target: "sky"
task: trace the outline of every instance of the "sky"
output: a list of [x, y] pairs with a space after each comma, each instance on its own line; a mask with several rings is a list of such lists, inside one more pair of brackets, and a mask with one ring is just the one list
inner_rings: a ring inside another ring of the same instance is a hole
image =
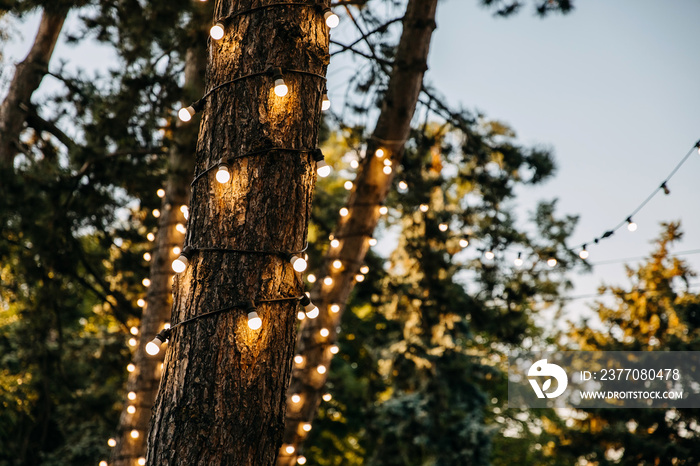
[[[556, 176], [542, 187], [521, 189], [517, 202], [523, 225], [539, 200], [558, 198], [558, 213], [581, 216], [570, 246], [586, 243], [623, 221], [664, 179], [700, 138], [700, 62], [696, 57], [700, 38], [697, 20], [700, 16], [700, 3], [696, 0], [676, 0], [669, 2], [646, 0], [576, 0], [573, 13], [539, 19], [529, 3], [514, 18], [496, 18], [474, 0], [443, 0], [438, 4], [437, 28], [433, 37], [426, 81], [446, 97], [450, 105], [484, 113], [486, 117], [510, 124], [522, 144], [552, 148], [558, 168]], [[674, 251], [700, 251], [700, 182], [700, 155], [696, 151], [669, 182], [670, 196], [660, 192], [633, 219], [640, 227], [632, 234], [624, 228], [597, 246], [589, 246], [592, 273], [572, 276], [575, 286], [570, 296], [591, 296], [602, 283], [627, 284], [621, 259], [645, 257], [651, 250], [650, 242], [660, 233], [660, 222], [681, 220], [686, 237]], [[80, 50], [61, 42], [51, 63], [55, 67], [61, 59], [87, 69], [104, 69], [115, 64], [114, 57], [96, 45], [82, 44]], [[15, 40], [2, 46], [8, 64], [24, 58], [37, 27], [37, 17], [29, 17], [24, 23], [11, 25]], [[332, 60], [328, 75], [331, 98], [342, 92], [349, 62]], [[570, 316], [585, 312], [592, 299], [574, 299], [569, 306]], [[700, 253], [681, 256], [700, 272]], [[6, 65], [1, 69], [0, 83], [10, 79], [13, 68]], [[341, 41], [347, 24], [331, 35]], [[43, 85], [44, 93], [54, 85], [47, 77]], [[700, 291], [700, 277], [695, 282], [694, 292]]]

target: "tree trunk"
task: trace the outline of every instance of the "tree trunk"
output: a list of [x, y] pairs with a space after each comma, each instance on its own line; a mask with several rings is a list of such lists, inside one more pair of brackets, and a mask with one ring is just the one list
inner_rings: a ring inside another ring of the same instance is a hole
[[[164, 356], [164, 351], [152, 357], [145, 352], [145, 346], [163, 327], [166, 322], [170, 322], [172, 302], [172, 261], [176, 258], [172, 248], [183, 246], [184, 235], [175, 228], [179, 224], [185, 225], [186, 220], [180, 207], [188, 205], [191, 177], [194, 166], [194, 154], [198, 126], [183, 124], [178, 120], [168, 158], [168, 172], [157, 232], [151, 252], [150, 284], [147, 293], [139, 330], [138, 344], [132, 360], [137, 369], [131, 372], [127, 384], [127, 392], [136, 394], [135, 400], [126, 400], [117, 431], [116, 445], [112, 453], [110, 464], [114, 466], [138, 466], [138, 459], [146, 457], [146, 435], [161, 376], [161, 366]], [[188, 49], [185, 64], [185, 96], [201, 96], [206, 59], [205, 49], [200, 43], [199, 47]], [[131, 436], [134, 430], [138, 433], [138, 437]]]
[[[318, 281], [312, 292], [312, 299], [321, 311], [318, 318], [304, 320], [300, 328], [296, 352], [304, 356], [304, 364], [294, 368], [289, 396], [300, 395], [301, 401], [290, 406], [287, 412], [283, 446], [276, 464], [283, 466], [296, 464], [297, 453], [287, 454], [285, 445], [294, 445], [297, 449], [307, 433], [302, 426], [312, 422], [321, 399], [327, 373], [321, 374], [316, 370], [319, 365], [329, 368], [332, 356], [330, 349], [337, 339], [336, 331], [343, 311], [369, 247], [369, 241], [380, 217], [379, 209], [384, 202], [391, 186], [395, 170], [400, 163], [404, 144], [409, 135], [410, 125], [421, 90], [423, 74], [427, 69], [427, 60], [431, 36], [434, 29], [437, 0], [409, 0], [403, 22], [403, 29], [388, 87], [374, 132], [367, 144], [367, 153], [358, 172], [348, 203], [348, 215], [340, 218], [333, 235], [340, 243], [339, 247], [329, 249]], [[391, 161], [392, 172], [386, 175], [383, 171], [386, 159]], [[339, 259], [343, 265], [341, 269], [331, 269], [330, 264]], [[333, 281], [331, 285], [324, 285], [322, 279], [329, 275]], [[323, 328], [330, 330], [329, 337], [322, 337], [319, 332]], [[376, 149], [383, 149], [383, 157], [375, 156]], [[333, 305], [338, 306], [335, 313], [330, 309]]]
[[[147, 464], [193, 464], [274, 465], [284, 426], [285, 393], [289, 381], [295, 338], [297, 299], [303, 291], [300, 280], [287, 259], [277, 254], [236, 252], [230, 249], [275, 252], [290, 252], [303, 250], [307, 232], [315, 175], [315, 162], [310, 151], [316, 147], [325, 72], [328, 61], [328, 32], [321, 13], [310, 5], [292, 5], [256, 9], [227, 20], [225, 36], [219, 41], [210, 40], [207, 86], [208, 90], [236, 78], [243, 78], [217, 89], [206, 99], [197, 147], [196, 174], [216, 166], [221, 158], [240, 157], [230, 162], [231, 181], [219, 185], [211, 171], [193, 183], [186, 244], [196, 248], [230, 248], [226, 251], [195, 251], [186, 270], [177, 276], [172, 320], [173, 328], [148, 439]], [[215, 5], [215, 21], [258, 5], [257, 1], [218, 0]], [[274, 94], [272, 75], [258, 75], [270, 65], [281, 67], [290, 93], [281, 98]], [[254, 300], [263, 323], [259, 330], [249, 328], [243, 302]], [[175, 327], [178, 322], [225, 308], [230, 309]], [[291, 298], [284, 301], [264, 301]]]
[[68, 12], [68, 8], [60, 8], [56, 9], [43, 11], [38, 31], [33, 45], [25, 59], [16, 66], [15, 73], [9, 87], [8, 93], [0, 108], [0, 169], [12, 168], [14, 158], [18, 151], [19, 138], [26, 119], [26, 115], [32, 94], [39, 86], [44, 76], [48, 71], [48, 65], [64, 22]]

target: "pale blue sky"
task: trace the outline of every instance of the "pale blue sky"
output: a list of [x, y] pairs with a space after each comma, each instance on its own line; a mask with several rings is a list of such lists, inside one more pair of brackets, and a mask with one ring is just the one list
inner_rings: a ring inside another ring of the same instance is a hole
[[[542, 188], [524, 190], [518, 200], [523, 213], [531, 210], [539, 199], [560, 198], [559, 212], [581, 215], [572, 246], [589, 240], [621, 222], [667, 175], [700, 136], [700, 62], [697, 58], [700, 41], [700, 1], [694, 0], [577, 0], [575, 11], [566, 16], [556, 15], [543, 19], [535, 17], [529, 4], [515, 18], [494, 18], [490, 12], [478, 6], [477, 0], [442, 0], [438, 7], [438, 26], [433, 39], [427, 81], [447, 97], [451, 105], [483, 111], [487, 117], [504, 121], [513, 127], [522, 143], [552, 147], [559, 167], [556, 177]], [[635, 218], [640, 227], [634, 234], [623, 229], [596, 247], [590, 247], [590, 262], [642, 256], [650, 251], [649, 241], [659, 233], [658, 222], [681, 219], [686, 236], [678, 251], [700, 249], [700, 182], [700, 155], [695, 153], [670, 182], [671, 195], [658, 194]], [[575, 278], [575, 295], [594, 293], [600, 282], [625, 283], [622, 264], [596, 266], [592, 274]], [[114, 58], [95, 47], [83, 45], [79, 55], [74, 48], [61, 43], [55, 56], [93, 68], [115, 66]], [[6, 54], [17, 61], [23, 57], [36, 30], [36, 17], [17, 29], [25, 37], [3, 48]], [[329, 71], [331, 96], [341, 92], [347, 61], [333, 61]], [[700, 272], [700, 254], [685, 256]], [[574, 311], [584, 310], [587, 300], [577, 300], [571, 304]], [[2, 80], [7, 80], [12, 70], [3, 66]], [[342, 24], [333, 37], [340, 39], [344, 28]]]

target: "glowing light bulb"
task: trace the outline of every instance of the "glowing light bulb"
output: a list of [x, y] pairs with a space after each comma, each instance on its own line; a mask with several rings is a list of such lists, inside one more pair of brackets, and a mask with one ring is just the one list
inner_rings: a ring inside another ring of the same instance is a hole
[[332, 264], [333, 268], [336, 269], [341, 269], [342, 267], [342, 262], [339, 260], [334, 260]]
[[381, 206], [379, 209], [379, 213], [382, 215], [386, 215], [388, 212], [388, 207], [386, 206]]
[[181, 253], [181, 250], [179, 246], [176, 246], [172, 248], [172, 250], [173, 254], [178, 255]]
[[320, 374], [325, 374], [327, 370], [327, 368], [323, 365], [318, 365], [316, 369], [316, 371]]
[[336, 313], [338, 313], [340, 310], [340, 306], [337, 304], [332, 304], [330, 307], [331, 312]]
[[316, 276], [313, 274], [309, 274], [307, 277], [307, 281], [310, 283], [315, 283], [316, 281]]
[[109, 438], [107, 444], [108, 442], [108, 446], [112, 447], [116, 446], [116, 440], [113, 438]]
[[150, 279], [146, 278], [145, 277], [142, 281], [143, 286], [147, 287], [150, 286], [151, 282]]
[[156, 193], [159, 198], [163, 198], [165, 195], [165, 190], [161, 188], [162, 189], [158, 189]]
[[344, 217], [348, 215], [349, 214], [349, 210], [345, 207], [344, 207], [340, 209], [339, 213], [341, 217]]
[[466, 239], [460, 239], [459, 242], [460, 247], [465, 248], [469, 245], [469, 241]]
[[188, 206], [184, 205], [183, 204], [180, 208], [180, 210], [186, 220], [189, 218], [189, 211]]
[[292, 454], [295, 452], [295, 447], [292, 445], [287, 445], [285, 449], [286, 453], [291, 455]]
[[371, 238], [368, 240], [368, 244], [371, 246], [375, 246], [377, 244], [377, 240], [375, 238]]
[[305, 457], [303, 456], [299, 456], [297, 459], [297, 464], [302, 465], [306, 464], [307, 461]]
[[322, 397], [323, 400], [327, 402], [331, 400], [332, 399], [332, 395], [329, 393], [325, 393]]
[[139, 437], [140, 435], [138, 431], [134, 429], [134, 430], [131, 431], [130, 436], [134, 439], [140, 438]]
[[367, 274], [369, 271], [369, 267], [366, 265], [365, 265], [360, 268], [360, 272], [363, 274]]
[[547, 261], [548, 266], [551, 267], [555, 267], [557, 264], [557, 259], [553, 258], [549, 258]]
[[154, 241], [155, 239], [155, 235], [152, 233], [148, 233], [147, 235], [147, 239], [150, 241]]
[[448, 230], [448, 225], [446, 223], [443, 223], [439, 224], [439, 230], [442, 232], [444, 232]]
[[137, 460], [138, 465], [142, 466], [146, 464], [146, 459], [144, 457], [142, 457]]
[[356, 274], [355, 279], [358, 282], [363, 282], [365, 280], [365, 276], [361, 274]]
[[491, 250], [487, 250], [484, 255], [487, 260], [493, 260], [495, 256], [495, 255]]
[[215, 40], [219, 40], [223, 38], [224, 34], [224, 26], [222, 23], [218, 22], [213, 26], [211, 27], [210, 32], [210, 36]]
[[132, 347], [136, 346], [138, 342], [137, 341], [135, 338], [130, 338], [128, 341], [129, 346], [133, 346]]
[[403, 191], [406, 191], [408, 188], [408, 184], [404, 181], [400, 181], [398, 184], [399, 189]]
[[138, 335], [139, 332], [138, 327], [134, 326], [130, 327], [130, 333], [133, 335]]
[[144, 253], [143, 257], [145, 261], [150, 261], [152, 257], [150, 253], [146, 252], [147, 253]]
[[329, 276], [328, 276], [324, 278], [323, 283], [328, 286], [329, 286], [333, 284], [333, 279]]
[[188, 245], [179, 257], [172, 262], [172, 268], [174, 272], [179, 273], [184, 272], [187, 267], [189, 263], [189, 259], [191, 258], [191, 250]]
[[262, 321], [261, 319], [255, 311], [252, 311], [248, 313], [248, 325], [252, 330], [256, 330], [260, 328], [262, 325]]
[[294, 359], [294, 362], [299, 365], [301, 365], [304, 361], [304, 357], [300, 355], [296, 355]]
[[391, 174], [392, 172], [392, 167], [390, 166], [384, 166], [383, 169], [383, 173], [387, 175]]
[[299, 311], [297, 315], [298, 320], [304, 320], [306, 316], [304, 312], [303, 311]]
[[101, 461], [100, 460], [99, 466], [108, 466], [108, 465], [107, 461], [103, 461], [105, 460]]
[[317, 172], [318, 176], [324, 178], [328, 176], [329, 175], [331, 171], [331, 167], [324, 161], [326, 160], [322, 160], [317, 162]]
[[323, 337], [328, 337], [330, 333], [328, 329], [326, 328], [322, 328], [321, 330], [320, 328], [319, 334]]
[[331, 347], [330, 345], [329, 351], [333, 354], [337, 354], [339, 351], [339, 347], [336, 345], [332, 345]]
[[380, 148], [375, 151], [375, 156], [379, 158], [383, 157], [385, 153], [383, 149]]
[[129, 372], [133, 372], [136, 368], [136, 366], [132, 363], [131, 363], [127, 365], [127, 371]]
[[584, 260], [588, 258], [589, 257], [589, 253], [586, 248], [586, 245], [584, 245], [582, 249], [579, 253], [579, 257]]
[[324, 92], [322, 99], [322, 111], [326, 111], [331, 108], [331, 103], [329, 98], [326, 92]]
[[144, 299], [140, 298], [137, 301], [137, 305], [140, 307], [144, 307], [146, 305], [146, 301]]
[[331, 247], [335, 248], [339, 247], [340, 243], [341, 242], [337, 239], [333, 239], [330, 243]]
[[215, 177], [217, 181], [221, 184], [227, 183], [231, 178], [228, 165], [224, 163], [220, 164], [217, 170]]
[[356, 169], [359, 167], [359, 162], [356, 160], [352, 160], [350, 163], [351, 168]]
[[306, 270], [307, 266], [307, 263], [305, 259], [296, 255], [292, 255], [289, 261], [292, 265], [294, 270], [298, 272], [302, 272]]
[[178, 112], [178, 116], [181, 121], [185, 122], [189, 122], [195, 114], [196, 113], [193, 107], [191, 106], [187, 106], [189, 107], [184, 107], [179, 110]]
[[176, 225], [176, 229], [179, 233], [184, 234], [187, 232], [186, 228], [183, 224], [179, 223]]
[[283, 78], [279, 78], [274, 81], [274, 90], [275, 94], [279, 97], [283, 97], [287, 95], [288, 91], [288, 87], [285, 83]]
[[301, 399], [300, 395], [296, 394], [295, 394], [291, 396], [291, 401], [294, 403], [298, 403], [302, 400]]
[[636, 223], [632, 221], [631, 217], [628, 217], [627, 220], [627, 227], [630, 232], [632, 232], [636, 231], [638, 227]]
[[429, 206], [426, 204], [421, 204], [419, 207], [420, 211], [425, 213], [426, 212], [429, 210]]
[[517, 267], [519, 267], [523, 265], [523, 261], [521, 257], [521, 253], [518, 253], [518, 255], [516, 259], [514, 261], [514, 265]]
[[310, 319], [315, 319], [320, 313], [320, 312], [318, 308], [319, 307], [313, 306], [314, 307], [310, 310], [306, 312], [306, 316]]
[[344, 184], [344, 188], [347, 190], [351, 190], [353, 187], [353, 182], [348, 180]]
[[158, 209], [153, 209], [152, 214], [155, 218], [159, 218], [160, 216], [160, 210]]
[[301, 425], [303, 431], [308, 432], [312, 429], [312, 425], [309, 423], [303, 423], [302, 426]]
[[128, 393], [127, 398], [130, 400], [135, 400], [136, 398], [136, 393], [132, 391]]
[[127, 413], [132, 414], [133, 414], [137, 411], [136, 410], [135, 406], [131, 405], [130, 404], [127, 408]]
[[324, 12], [324, 17], [326, 24], [329, 28], [334, 28], [338, 26], [339, 24], [339, 17], [329, 9]]

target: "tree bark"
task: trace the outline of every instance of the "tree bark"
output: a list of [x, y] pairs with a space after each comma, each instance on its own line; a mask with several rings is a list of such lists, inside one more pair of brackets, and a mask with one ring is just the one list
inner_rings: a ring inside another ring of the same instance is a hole
[[48, 71], [48, 65], [69, 10], [66, 6], [62, 8], [43, 11], [38, 31], [33, 44], [26, 58], [16, 66], [15, 73], [9, 87], [8, 93], [0, 108], [0, 169], [11, 168], [18, 150], [19, 138], [26, 119], [26, 111], [29, 107], [31, 96], [39, 86], [44, 76]]
[[[216, 90], [206, 100], [197, 147], [196, 174], [216, 166], [221, 158], [238, 157], [230, 165], [231, 181], [222, 185], [215, 181], [213, 171], [196, 180], [192, 188], [189, 223], [185, 243], [193, 247], [224, 248], [253, 251], [290, 252], [303, 250], [307, 232], [315, 175], [315, 162], [310, 151], [316, 147], [325, 72], [328, 61], [328, 32], [321, 13], [309, 4], [257, 9], [227, 20], [225, 36], [219, 41], [210, 40], [207, 86], [210, 90], [233, 79], [243, 78]], [[301, 282], [288, 260], [274, 253], [257, 254], [219, 250], [194, 252], [187, 269], [176, 277], [172, 324], [219, 309], [232, 308], [173, 328], [148, 439], [147, 465], [187, 464], [273, 465], [283, 432], [285, 400], [295, 339], [297, 299], [303, 291]], [[262, 4], [253, 0], [217, 0], [215, 7], [215, 21]], [[270, 65], [282, 67], [289, 92], [284, 98], [274, 95], [272, 75], [258, 75]], [[252, 299], [263, 322], [261, 329], [251, 330], [247, 323], [247, 313], [239, 304]], [[290, 298], [276, 303], [263, 301]]]
[[[301, 401], [291, 405], [287, 412], [283, 445], [278, 458], [277, 466], [290, 466], [296, 464], [299, 447], [307, 433], [301, 426], [312, 422], [321, 400], [327, 375], [317, 372], [317, 366], [329, 367], [333, 355], [329, 350], [338, 337], [336, 332], [346, 303], [355, 283], [355, 278], [370, 246], [369, 241], [380, 217], [379, 209], [386, 199], [391, 186], [394, 174], [402, 158], [404, 144], [409, 135], [411, 122], [421, 90], [423, 76], [426, 71], [430, 40], [434, 29], [437, 0], [409, 0], [403, 22], [403, 29], [387, 90], [373, 134], [367, 144], [367, 150], [354, 183], [347, 207], [349, 214], [340, 218], [333, 235], [340, 243], [339, 247], [329, 249], [323, 262], [322, 272], [311, 294], [311, 298], [321, 311], [318, 318], [304, 320], [299, 331], [297, 353], [304, 356], [304, 364], [294, 368], [288, 395], [300, 395]], [[391, 161], [392, 172], [388, 175], [383, 172], [386, 158]], [[339, 259], [343, 265], [341, 269], [330, 268], [330, 263]], [[295, 452], [289, 455], [285, 450], [286, 445], [295, 445]], [[331, 285], [324, 285], [322, 279], [329, 275], [333, 281]], [[329, 337], [322, 337], [319, 332], [323, 328], [330, 330]], [[385, 155], [381, 157], [374, 156], [377, 149], [382, 149]], [[333, 305], [338, 306], [336, 313], [330, 310]]]
[[[136, 396], [135, 400], [126, 399], [117, 430], [116, 445], [112, 452], [110, 464], [114, 466], [138, 466], [138, 459], [146, 457], [146, 437], [161, 375], [161, 367], [164, 357], [163, 351], [153, 357], [145, 352], [145, 345], [170, 322], [172, 302], [172, 262], [176, 257], [172, 248], [183, 246], [184, 235], [175, 228], [179, 224], [187, 224], [181, 208], [189, 203], [191, 177], [194, 167], [194, 154], [197, 136], [197, 126], [193, 124], [183, 124], [178, 119], [168, 157], [168, 172], [156, 235], [151, 252], [150, 282], [140, 324], [138, 342], [132, 360], [137, 369], [131, 372], [127, 384], [127, 393], [133, 392]], [[204, 72], [206, 64], [205, 47], [199, 46], [188, 49], [186, 55], [184, 92], [189, 98], [188, 102], [202, 94]], [[131, 435], [134, 430], [139, 435], [135, 438]]]

